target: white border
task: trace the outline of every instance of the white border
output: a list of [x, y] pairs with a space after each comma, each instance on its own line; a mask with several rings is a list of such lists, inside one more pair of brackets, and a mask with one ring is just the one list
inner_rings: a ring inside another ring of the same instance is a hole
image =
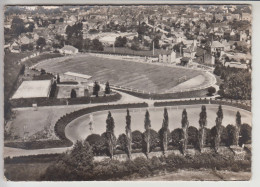
[[[233, 185], [237, 187], [245, 186], [249, 187], [254, 186], [260, 186], [260, 152], [259, 148], [260, 136], [260, 130], [259, 117], [260, 112], [259, 108], [260, 102], [260, 88], [257, 87], [257, 82], [260, 77], [260, 2], [250, 1], [183, 1], [179, 0], [175, 1], [156, 1], [140, 0], [142, 1], [134, 0], [118, 0], [110, 1], [112, 0], [105, 1], [99, 0], [55, 0], [57, 1], [49, 0], [23, 0], [22, 2], [18, 0], [0, 0], [0, 32], [1, 30], [0, 41], [1, 46], [0, 55], [1, 59], [0, 74], [2, 75], [0, 78], [0, 87], [1, 95], [0, 99], [2, 106], [0, 109], [1, 128], [0, 139], [1, 144], [0, 155], [0, 186], [19, 186], [23, 187], [32, 186], [53, 186], [62, 185], [63, 187], [78, 186], [85, 186], [87, 185], [112, 187], [125, 185], [131, 187], [134, 185], [147, 186], [156, 186], [160, 185], [169, 186], [184, 186], [191, 185], [201, 187], [205, 186], [209, 187], [213, 186], [229, 187]], [[253, 10], [253, 42], [252, 46], [253, 66], [253, 94], [253, 101], [252, 99], [253, 106], [252, 110], [253, 114], [253, 148], [252, 177], [251, 181], [246, 181], [226, 182], [222, 181], [216, 182], [181, 182], [177, 181], [171, 182], [110, 182], [25, 182], [7, 182], [3, 181], [3, 161], [2, 157], [3, 155], [2, 151], [3, 143], [3, 46], [4, 42], [3, 27], [3, 8], [4, 4], [12, 5], [19, 4], [25, 4], [29, 5], [38, 4], [49, 4], [47, 5], [56, 4], [72, 4], [77, 4], [131, 4], [169, 4], [169, 3], [176, 4], [195, 4], [193, 3], [202, 4], [252, 4]]]

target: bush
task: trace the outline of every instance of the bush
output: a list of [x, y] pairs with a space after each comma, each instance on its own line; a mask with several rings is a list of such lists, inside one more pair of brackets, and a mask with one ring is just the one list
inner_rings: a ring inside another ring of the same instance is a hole
[[[151, 129], [150, 130], [150, 142], [149, 140], [150, 146], [150, 151], [153, 151], [156, 147], [160, 146], [160, 142], [159, 135], [155, 130]], [[145, 139], [145, 137], [148, 135], [148, 131], [145, 131], [143, 134], [143, 151], [146, 152], [147, 150], [147, 142], [145, 142], [146, 137]]]
[[241, 125], [240, 131], [240, 135], [241, 137], [239, 139], [239, 145], [242, 146], [242, 144], [252, 143], [251, 142], [251, 135], [252, 127], [247, 124], [245, 124], [245, 123]]
[[142, 133], [140, 131], [136, 130], [132, 132], [132, 145], [133, 143], [132, 148], [135, 149], [142, 149], [142, 141], [143, 141], [142, 137]]
[[99, 156], [104, 155], [108, 155], [106, 146], [106, 142], [105, 138], [97, 134], [92, 134], [90, 135], [85, 139], [87, 140], [92, 147], [92, 148], [94, 155]]
[[209, 87], [208, 90], [208, 95], [211, 96], [212, 96], [216, 91], [215, 87]]

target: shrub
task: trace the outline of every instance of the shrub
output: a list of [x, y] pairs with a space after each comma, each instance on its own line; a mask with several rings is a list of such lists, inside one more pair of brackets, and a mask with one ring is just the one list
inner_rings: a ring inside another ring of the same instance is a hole
[[208, 90], [208, 95], [211, 96], [212, 96], [216, 91], [215, 87], [209, 87]]
[[[151, 129], [150, 130], [150, 152], [154, 150], [154, 149], [160, 145], [160, 142], [159, 135], [155, 130]], [[147, 148], [146, 145], [147, 147], [147, 142], [145, 142], [145, 138], [146, 139], [145, 137], [148, 135], [148, 131], [145, 131], [143, 134], [143, 150], [145, 153]]]
[[142, 141], [143, 141], [142, 137], [142, 133], [140, 131], [136, 130], [132, 132], [132, 144], [133, 144], [132, 148], [135, 149], [141, 149], [142, 147]]
[[247, 124], [245, 124], [245, 123], [241, 125], [240, 134], [241, 138], [240, 136], [239, 142], [239, 145], [250, 143], [251, 143], [251, 135], [252, 127]]
[[198, 131], [196, 127], [192, 126], [191, 125], [188, 129], [188, 144], [193, 146], [194, 148], [198, 148], [199, 146], [199, 142]]
[[92, 134], [90, 135], [85, 139], [87, 140], [92, 147], [92, 148], [94, 155], [98, 156], [103, 155], [107, 155], [107, 149], [105, 145], [105, 138], [97, 134]]

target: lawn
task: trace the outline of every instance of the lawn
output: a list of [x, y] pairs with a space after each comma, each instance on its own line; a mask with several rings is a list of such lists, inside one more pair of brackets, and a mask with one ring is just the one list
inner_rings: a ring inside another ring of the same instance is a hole
[[[203, 85], [208, 82], [207, 75], [203, 71], [176, 67], [169, 67], [151, 64], [139, 63], [138, 62], [107, 58], [102, 57], [98, 57], [88, 54], [84, 54], [86, 55], [81, 55], [68, 57], [57, 59], [49, 60], [44, 63], [39, 64], [37, 67], [39, 69], [44, 69], [48, 72], [59, 73], [61, 74], [69, 71], [74, 72], [80, 73], [92, 76], [91, 81], [98, 81], [103, 83], [107, 81], [111, 84], [128, 88], [132, 88], [139, 91], [149, 93], [147, 92], [163, 93], [171, 91], [176, 86], [179, 84], [200, 75], [206, 78], [198, 85]], [[182, 82], [178, 79], [184, 76], [186, 76], [186, 80], [182, 79]]]

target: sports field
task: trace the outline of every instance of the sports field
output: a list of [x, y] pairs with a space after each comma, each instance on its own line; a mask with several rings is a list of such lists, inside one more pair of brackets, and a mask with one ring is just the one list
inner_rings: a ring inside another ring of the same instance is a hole
[[[202, 87], [208, 84], [211, 79], [210, 75], [202, 71], [198, 70], [184, 68], [178, 67], [170, 67], [159, 65], [116, 59], [102, 57], [98, 57], [94, 55], [90, 54], [81, 54], [76, 56], [70, 56], [48, 60], [40, 63], [35, 67], [39, 69], [43, 68], [48, 72], [58, 73], [61, 74], [69, 71], [72, 72], [80, 73], [92, 76], [91, 81], [96, 81], [103, 82], [109, 81], [113, 85], [121, 86], [127, 88], [131, 88], [142, 92], [161, 93], [176, 91], [175, 87], [180, 84], [186, 81], [190, 81], [183, 86], [179, 86], [179, 91], [181, 91], [182, 87], [186, 89], [192, 89]], [[194, 82], [197, 84], [189, 84]], [[185, 79], [181, 78], [185, 76]]]
[[[168, 107], [169, 122], [169, 126], [170, 132], [176, 128], [181, 128], [181, 117], [183, 108], [186, 108], [188, 115], [189, 125], [194, 127], [199, 128], [199, 115], [201, 111], [201, 105], [194, 105], [190, 106], [180, 106]], [[71, 122], [65, 129], [65, 133], [68, 138], [74, 142], [77, 140], [82, 140], [92, 133], [89, 128], [90, 117], [89, 113]], [[247, 123], [251, 126], [251, 114], [250, 112], [227, 106], [222, 106], [223, 110], [224, 117], [222, 125], [226, 127], [229, 123], [235, 125], [236, 113], [239, 110], [241, 114], [242, 118], [242, 123]], [[144, 118], [146, 109], [130, 109], [131, 121], [131, 125], [132, 131], [137, 130], [144, 132]], [[93, 118], [93, 133], [98, 134], [102, 134], [106, 129], [106, 125], [107, 111], [102, 111], [93, 113], [92, 112]], [[111, 110], [112, 115], [115, 121], [115, 135], [118, 137], [120, 134], [125, 133], [125, 128], [126, 124], [125, 122], [126, 110], [119, 109], [121, 110]], [[163, 119], [163, 108], [152, 108], [149, 110], [152, 129], [157, 131], [161, 128]], [[208, 121], [207, 128], [211, 128], [215, 125], [216, 113], [218, 109], [218, 105], [207, 105], [207, 117]]]

